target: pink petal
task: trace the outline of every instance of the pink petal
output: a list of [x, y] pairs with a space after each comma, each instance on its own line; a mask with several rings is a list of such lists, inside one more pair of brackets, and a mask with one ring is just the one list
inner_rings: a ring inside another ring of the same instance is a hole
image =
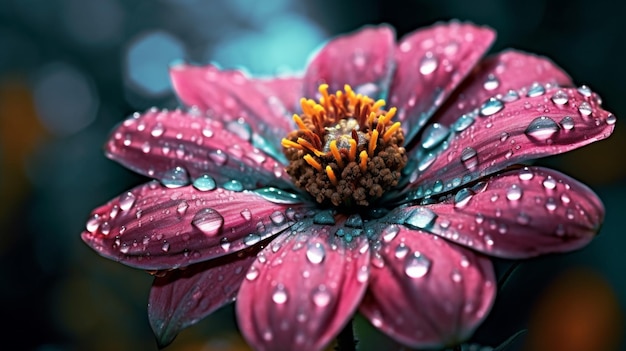
[[256, 257], [256, 253], [241, 252], [239, 253], [192, 265], [182, 270], [178, 270], [159, 272], [153, 283], [149, 298], [148, 311], [149, 320], [158, 342], [162, 348], [172, 342], [178, 333], [183, 329], [196, 323], [216, 310], [234, 300], [246, 272]]
[[539, 167], [526, 167], [521, 169], [506, 171], [470, 188], [462, 189], [453, 196], [441, 203], [431, 205], [404, 209], [405, 213], [412, 210], [418, 210], [407, 220], [428, 231], [460, 244], [493, 256], [508, 258], [526, 258], [548, 253], [572, 251], [586, 245], [596, 234], [604, 218], [604, 207], [595, 193], [583, 184], [559, 172]]
[[390, 91], [389, 106], [394, 106], [398, 108], [397, 119], [401, 121], [408, 141], [412, 139], [436, 110], [459, 84], [476, 64], [491, 44], [495, 37], [495, 33], [490, 28], [455, 22], [438, 24], [428, 28], [419, 30], [405, 37], [397, 46], [396, 53], [397, 68], [394, 75]]
[[367, 27], [354, 33], [338, 37], [325, 45], [308, 66], [304, 79], [304, 98], [316, 98], [320, 84], [325, 83], [329, 84], [329, 91], [333, 93], [338, 90], [343, 90], [345, 84], [349, 84], [358, 93], [362, 93], [376, 99], [382, 97], [386, 94], [393, 68], [394, 32], [392, 28], [386, 25]]
[[498, 95], [505, 95], [509, 91], [527, 87], [536, 82], [561, 86], [569, 86], [573, 85], [568, 75], [560, 68], [547, 58], [513, 50], [507, 50], [482, 61], [476, 69], [465, 79], [464, 83], [460, 86], [435, 115], [432, 120], [445, 126], [449, 126], [460, 116], [477, 108], [490, 97]]
[[394, 339], [412, 347], [431, 347], [455, 344], [467, 338], [482, 321], [491, 307], [495, 296], [495, 279], [492, 265], [488, 259], [471, 251], [419, 230], [414, 231], [400, 225], [392, 225], [385, 231], [398, 233], [391, 240], [383, 240], [383, 245], [380, 251], [373, 253], [380, 258], [373, 261], [369, 287], [359, 311], [373, 324]]
[[355, 311], [365, 290], [368, 277], [369, 251], [367, 240], [362, 236], [358, 236], [348, 245], [335, 233], [335, 227], [301, 223], [293, 227], [292, 234], [284, 233], [265, 248], [249, 270], [238, 294], [236, 307], [239, 326], [244, 336], [255, 350], [320, 350], [330, 342], [338, 333]]
[[[214, 178], [220, 185], [233, 180], [239, 181], [244, 188], [253, 189], [259, 186], [276, 185], [285, 188], [290, 187], [291, 181], [282, 164], [253, 146], [248, 142], [240, 139], [219, 122], [210, 120], [195, 112], [171, 111], [160, 111], [153, 109], [141, 115], [137, 114], [125, 121], [115, 129], [105, 148], [108, 157], [139, 173], [158, 179], [176, 181], [176, 185], [185, 184], [195, 179], [207, 176]], [[182, 167], [181, 171], [176, 174], [176, 167]]]
[[244, 249], [280, 232], [293, 225], [294, 218], [302, 216], [306, 209], [302, 204], [274, 204], [255, 192], [234, 192], [219, 188], [212, 191], [201, 191], [191, 186], [172, 189], [165, 187], [154, 181], [131, 190], [94, 210], [87, 224], [87, 229], [82, 234], [82, 239], [102, 256], [134, 267], [151, 270], [179, 268]]
[[608, 137], [614, 129], [615, 116], [601, 108], [599, 97], [586, 88], [563, 88], [535, 85], [530, 88], [518, 91], [516, 100], [505, 102], [495, 98], [486, 102], [473, 116], [466, 115], [460, 119], [472, 124], [464, 124], [462, 131], [449, 137], [446, 147], [434, 147], [432, 151], [422, 150], [417, 159], [419, 165], [409, 178], [414, 180], [408, 187], [416, 190], [408, 197], [419, 197], [444, 192], [515, 164], [529, 160], [562, 153]]
[[288, 111], [293, 112], [299, 111], [300, 107], [300, 98], [303, 97], [303, 77], [276, 77], [278, 78], [266, 79], [253, 79], [258, 90], [268, 96], [277, 98]]
[[[174, 88], [183, 103], [189, 106], [195, 106], [200, 110], [205, 111], [216, 120], [235, 123], [243, 121], [250, 128], [252, 133], [244, 132], [242, 136], [248, 140], [259, 141], [258, 147], [275, 157], [282, 157], [280, 141], [293, 127], [290, 113], [281, 100], [282, 96], [275, 95], [274, 91], [258, 90], [257, 80], [251, 79], [239, 71], [222, 71], [215, 66], [209, 65], [200, 67], [184, 64], [179, 64], [171, 67], [170, 74]], [[243, 130], [235, 125], [234, 129]]]

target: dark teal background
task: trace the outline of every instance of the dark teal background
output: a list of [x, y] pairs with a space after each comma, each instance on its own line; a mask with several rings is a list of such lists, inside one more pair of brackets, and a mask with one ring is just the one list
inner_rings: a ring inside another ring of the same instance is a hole
[[[626, 114], [626, 3], [608, 0], [582, 1], [507, 1], [489, 0], [467, 1], [368, 0], [358, 1], [235, 0], [176, 0], [133, 1], [111, 0], [1, 0], [0, 5], [0, 229], [0, 348], [10, 350], [135, 350], [155, 348], [145, 312], [151, 276], [100, 258], [78, 239], [90, 210], [145, 179], [104, 158], [101, 147], [113, 126], [132, 113], [153, 106], [173, 107], [177, 104], [166, 78], [167, 63], [178, 57], [199, 63], [215, 61], [226, 67], [244, 66], [257, 75], [301, 70], [311, 52], [332, 36], [358, 29], [364, 24], [391, 23], [399, 36], [439, 20], [461, 19], [492, 27], [499, 33], [491, 53], [511, 47], [548, 56], [566, 70], [577, 84], [587, 84], [602, 96], [605, 107], [618, 117], [616, 131], [610, 139], [567, 154], [540, 161], [589, 184], [602, 197], [607, 209], [606, 221], [598, 238], [580, 252], [525, 261], [499, 296], [492, 314], [477, 333], [474, 341], [494, 346], [528, 325], [535, 303], [565, 272], [585, 268], [616, 295], [614, 307], [624, 319], [626, 302], [626, 239], [623, 228], [626, 215], [626, 131], [622, 121]], [[231, 308], [226, 308], [185, 332], [173, 343], [172, 350], [242, 349]], [[386, 341], [366, 327], [363, 350], [383, 349]], [[509, 263], [503, 261], [498, 267], [502, 272]], [[598, 300], [610, 299], [610, 295], [598, 295]]]

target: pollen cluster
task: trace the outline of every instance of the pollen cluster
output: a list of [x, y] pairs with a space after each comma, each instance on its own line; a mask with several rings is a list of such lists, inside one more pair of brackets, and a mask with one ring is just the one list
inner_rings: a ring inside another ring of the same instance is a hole
[[370, 97], [355, 93], [349, 85], [345, 85], [343, 91], [339, 90], [334, 94], [328, 94], [328, 85], [322, 84], [319, 88], [320, 96], [319, 101], [303, 98], [300, 101], [302, 113], [294, 115], [293, 119], [298, 128], [290, 133], [282, 141], [285, 153], [290, 163], [286, 170], [297, 186], [306, 190], [320, 203], [327, 203], [339, 207], [366, 206], [382, 196], [384, 192], [397, 184], [400, 177], [400, 173], [407, 161], [406, 153], [403, 147], [404, 137], [400, 122], [391, 123], [396, 111], [395, 107], [384, 110], [385, 100], [374, 101]]

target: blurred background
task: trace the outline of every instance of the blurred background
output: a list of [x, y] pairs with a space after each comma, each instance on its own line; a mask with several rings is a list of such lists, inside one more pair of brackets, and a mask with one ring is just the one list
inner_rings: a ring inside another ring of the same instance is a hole
[[[531, 331], [511, 345], [511, 350], [626, 350], [623, 337], [626, 300], [626, 238], [623, 221], [626, 213], [626, 129], [619, 120], [626, 117], [626, 44], [625, 3], [608, 0], [520, 1], [477, 0], [473, 1], [353, 0], [338, 2], [331, 0], [151, 0], [1, 0], [0, 5], [0, 291], [0, 348], [8, 350], [156, 350], [145, 307], [152, 278], [148, 274], [102, 259], [78, 239], [91, 210], [125, 190], [146, 180], [105, 158], [101, 148], [113, 126], [132, 113], [152, 106], [176, 107], [167, 72], [168, 64], [180, 58], [197, 63], [216, 62], [225, 67], [244, 67], [253, 74], [264, 75], [302, 71], [310, 53], [331, 37], [371, 23], [387, 22], [396, 27], [398, 37], [438, 20], [459, 19], [495, 27], [499, 35], [491, 53], [511, 46], [550, 57], [573, 77], [577, 84], [588, 84], [603, 97], [604, 105], [618, 117], [617, 129], [610, 139], [571, 153], [541, 161], [589, 184], [603, 199], [608, 213], [600, 236], [584, 250], [566, 255], [550, 256], [522, 263], [498, 297], [493, 311], [471, 341], [477, 345], [496, 346], [523, 328]], [[180, 334], [169, 350], [247, 350], [236, 329], [230, 306]], [[363, 350], [389, 350], [398, 348], [358, 318], [357, 324]]]

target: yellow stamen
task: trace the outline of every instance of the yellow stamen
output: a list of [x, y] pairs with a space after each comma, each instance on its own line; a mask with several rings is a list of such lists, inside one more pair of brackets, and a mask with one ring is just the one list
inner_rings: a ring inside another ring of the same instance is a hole
[[316, 148], [309, 142], [306, 140], [302, 138], [298, 138], [297, 140], [298, 144], [299, 144], [306, 148], [312, 152], [317, 156], [319, 157], [323, 155], [324, 155], [324, 153]]
[[401, 124], [400, 122], [396, 122], [388, 128], [387, 129], [384, 134], [383, 136], [383, 140], [386, 142], [390, 141], [389, 140], [398, 129], [400, 128]]
[[377, 141], [379, 133], [378, 130], [373, 130], [369, 141], [368, 150], [368, 154], [373, 155], [374, 155], [374, 152], [377, 146]]
[[338, 149], [336, 144], [336, 140], [332, 140], [330, 144], [330, 150], [335, 159], [336, 160], [339, 167], [342, 168], [344, 167], [343, 161], [340, 153]]
[[354, 161], [356, 157], [357, 148], [357, 144], [356, 140], [352, 139], [350, 139], [349, 142], [350, 143], [349, 158], [350, 162]]
[[379, 119], [378, 123], [381, 124], [387, 124], [395, 115], [397, 111], [397, 109], [396, 107], [392, 107], [384, 116], [379, 117]]
[[372, 109], [372, 110], [376, 111], [380, 109], [380, 108], [386, 104], [385, 100], [381, 99], [379, 99], [373, 104]]
[[332, 184], [336, 186], [337, 184], [337, 179], [334, 173], [334, 172], [330, 166], [331, 165], [327, 165], [326, 168], [326, 172], [328, 177]]
[[303, 159], [310, 165], [316, 169], [321, 172], [323, 168], [322, 168], [321, 164], [314, 159], [311, 155], [307, 154], [308, 155], [303, 156]]
[[360, 159], [360, 168], [363, 173], [365, 173], [367, 169], [368, 154], [367, 153], [364, 149], [359, 155]]
[[370, 112], [367, 122], [367, 125], [372, 126], [374, 120], [376, 116], [376, 113], [372, 111], [373, 112]]
[[304, 124], [304, 123], [300, 117], [299, 115], [295, 114], [294, 113], [293, 118], [294, 121], [301, 130], [306, 131], [310, 129]]
[[292, 148], [299, 149], [303, 149], [303, 146], [297, 143], [292, 141], [285, 138], [284, 137], [281, 141], [281, 145], [286, 148]]

